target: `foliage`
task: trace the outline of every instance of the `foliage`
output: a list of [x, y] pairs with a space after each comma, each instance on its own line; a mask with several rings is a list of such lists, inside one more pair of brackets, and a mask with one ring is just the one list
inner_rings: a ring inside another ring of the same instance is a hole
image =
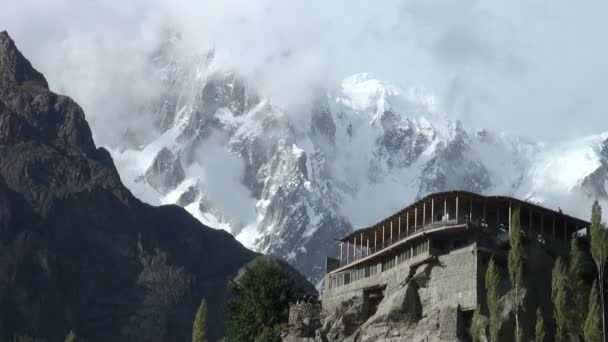
[[482, 338], [485, 334], [480, 312], [481, 310], [479, 306], [477, 306], [476, 310], [475, 310], [471, 321], [471, 325], [469, 329], [469, 332], [471, 336], [472, 340], [472, 342], [483, 342]]
[[588, 305], [589, 292], [589, 288], [584, 279], [583, 275], [585, 267], [585, 255], [579, 245], [578, 240], [575, 238], [571, 240], [568, 270], [569, 281], [574, 310], [571, 310], [571, 315], [569, 321], [571, 325], [570, 329], [574, 339], [577, 339], [581, 337], [583, 333], [582, 328], [584, 324]]
[[516, 208], [512, 214], [511, 225], [509, 229], [510, 243], [510, 248], [508, 256], [508, 271], [510, 280], [515, 292], [516, 303], [514, 309], [516, 328], [516, 341], [522, 341], [522, 331], [519, 322], [519, 309], [523, 304], [520, 300], [520, 291], [523, 286], [523, 245], [521, 233], [520, 214], [520, 209]]
[[602, 215], [602, 211], [601, 207], [597, 201], [595, 201], [592, 208], [591, 227], [590, 226], [591, 236], [591, 245], [590, 247], [592, 256], [596, 265], [598, 275], [598, 279], [600, 298], [602, 330], [603, 340], [606, 341], [605, 313], [605, 309], [604, 305], [605, 301], [604, 296], [605, 291], [604, 286], [604, 276], [607, 260], [608, 262], [608, 233], [605, 226], [601, 223]]
[[499, 337], [500, 323], [499, 291], [498, 287], [500, 281], [499, 276], [494, 259], [491, 258], [485, 276], [485, 282], [487, 294], [487, 302], [489, 314], [489, 320], [490, 342], [497, 342]]
[[28, 336], [20, 335], [15, 335], [17, 336], [13, 336], [13, 338], [9, 341], [12, 342], [34, 342], [34, 339]]
[[586, 342], [601, 342], [602, 340], [600, 307], [599, 302], [599, 297], [597, 287], [594, 282], [589, 298], [589, 305], [586, 319], [584, 325], [584, 338]]
[[289, 305], [300, 296], [290, 283], [287, 273], [275, 264], [263, 258], [253, 265], [236, 283], [229, 283], [233, 297], [226, 302], [227, 325], [227, 339], [232, 342], [259, 341], [273, 341], [277, 340], [280, 325], [287, 322], [289, 313]]
[[83, 342], [83, 339], [82, 339], [72, 330], [71, 329], [67, 336], [66, 334], [65, 341], [66, 342]]
[[544, 342], [546, 337], [545, 326], [544, 320], [542, 312], [539, 307], [539, 309], [537, 309], [536, 317], [537, 316], [536, 320], [535, 329], [535, 342]]
[[570, 325], [569, 321], [568, 294], [568, 277], [566, 268], [561, 258], [558, 258], [555, 263], [552, 273], [552, 281], [551, 296], [553, 304], [553, 311], [556, 328], [555, 337], [555, 341], [560, 342], [564, 342], [568, 340], [568, 329]]
[[204, 299], [203, 299], [198, 307], [193, 325], [192, 338], [192, 342], [206, 342], [207, 338], [206, 339], [207, 331], [207, 312], [206, 303]]
[[285, 326], [284, 324], [278, 324], [271, 328], [265, 328], [261, 334], [261, 335], [256, 338], [254, 342], [281, 342], [281, 333]]
[[10, 342], [42, 342], [42, 340], [36, 339], [26, 335], [16, 335], [11, 338]]

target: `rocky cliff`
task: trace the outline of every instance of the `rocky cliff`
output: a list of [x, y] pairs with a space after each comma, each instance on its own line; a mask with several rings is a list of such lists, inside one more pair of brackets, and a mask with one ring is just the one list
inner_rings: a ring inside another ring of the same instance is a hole
[[[125, 132], [124, 138], [104, 143], [112, 152], [122, 177], [130, 189], [151, 203], [175, 203], [182, 206], [207, 225], [229, 231], [247, 246], [257, 251], [282, 257], [307, 275], [316, 285], [321, 285], [325, 256], [337, 254], [335, 238], [374, 223], [418, 198], [433, 192], [459, 189], [488, 194], [506, 194], [564, 209], [581, 216], [587, 214], [593, 197], [607, 198], [607, 175], [600, 147], [608, 138], [608, 134], [545, 143], [521, 138], [507, 133], [473, 129], [449, 118], [433, 92], [413, 86], [405, 88], [379, 79], [371, 73], [355, 74], [310, 92], [303, 91], [290, 94], [291, 102], [273, 98], [253, 76], [240, 74], [218, 55], [211, 53], [193, 58], [181, 56], [178, 39], [164, 45], [153, 61], [160, 87], [153, 100], [139, 104], [143, 109], [139, 116], [156, 125], [144, 132], [126, 121], [118, 123]], [[239, 194], [243, 200], [228, 206], [216, 184]], [[100, 119], [93, 131], [102, 131], [105, 127]], [[407, 85], [406, 80], [395, 80]]]
[[[49, 91], [47, 81], [18, 50], [6, 32], [0, 32], [0, 341], [17, 333], [40, 337], [50, 341], [62, 341], [69, 329], [74, 329], [88, 341], [181, 341], [189, 340], [195, 309], [203, 298], [207, 301], [209, 340], [217, 341], [223, 332], [222, 312], [227, 280], [237, 274], [240, 268], [253, 260], [257, 255], [244, 247], [227, 232], [206, 227], [179, 206], [152, 207], [138, 200], [123, 185], [108, 151], [96, 147], [82, 109], [70, 98]], [[180, 173], [181, 166], [171, 165], [177, 159], [167, 151], [158, 157], [147, 176], [149, 181], [162, 187], [165, 179]]]
[[[507, 267], [507, 251], [503, 242], [491, 239], [495, 245], [492, 249], [469, 246], [455, 253], [441, 255], [405, 266], [401, 271], [405, 276], [389, 283], [382, 290], [382, 299], [376, 306], [365, 296], [365, 291], [375, 291], [377, 287], [332, 293], [324, 292], [321, 302], [311, 301], [298, 303], [291, 306], [288, 326], [283, 335], [284, 342], [335, 342], [339, 341], [362, 342], [380, 341], [385, 342], [412, 341], [447, 342], [470, 341], [470, 336], [468, 332], [473, 311], [478, 304], [481, 309], [482, 323], [486, 330], [488, 325], [485, 283], [485, 274], [490, 256], [495, 258], [500, 278], [498, 289], [500, 296], [500, 342], [514, 341], [514, 305], [516, 301], [515, 293], [509, 279]], [[567, 247], [562, 241], [555, 245], [541, 241], [526, 240], [525, 248], [524, 290], [520, 294], [523, 305], [520, 315], [525, 340], [533, 340], [536, 309], [540, 308], [545, 316], [548, 338], [552, 338], [554, 323], [552, 316], [551, 291], [551, 273], [556, 257], [567, 255]], [[590, 285], [594, 278], [593, 266], [588, 258], [583, 271], [585, 281]], [[392, 277], [384, 273], [376, 277]], [[473, 295], [467, 298], [467, 292]]]

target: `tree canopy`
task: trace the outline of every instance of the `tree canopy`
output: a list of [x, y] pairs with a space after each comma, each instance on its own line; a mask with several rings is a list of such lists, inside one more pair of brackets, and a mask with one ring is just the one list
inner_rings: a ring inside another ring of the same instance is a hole
[[280, 327], [287, 323], [289, 314], [289, 305], [297, 300], [301, 296], [290, 282], [287, 273], [277, 265], [263, 258], [249, 268], [239, 280], [229, 284], [232, 296], [226, 303], [227, 327], [227, 339], [231, 342], [263, 341], [265, 342], [280, 341]]

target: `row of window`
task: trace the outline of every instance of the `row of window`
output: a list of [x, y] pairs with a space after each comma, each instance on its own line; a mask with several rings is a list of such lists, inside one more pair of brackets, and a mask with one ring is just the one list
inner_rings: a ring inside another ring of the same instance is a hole
[[[358, 280], [366, 278], [377, 273], [378, 271], [378, 265], [374, 263], [372, 264], [362, 265], [345, 272], [331, 276], [329, 280], [329, 288], [331, 289], [345, 285]], [[397, 255], [393, 255], [384, 259], [381, 265], [381, 272], [394, 268], [397, 265], [411, 258], [428, 251], [430, 246], [429, 240], [425, 240], [411, 246], [411, 245], [406, 248]]]

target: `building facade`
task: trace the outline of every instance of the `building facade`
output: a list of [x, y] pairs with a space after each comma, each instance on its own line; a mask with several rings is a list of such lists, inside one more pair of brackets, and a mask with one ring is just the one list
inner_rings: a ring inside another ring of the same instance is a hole
[[[381, 308], [384, 298], [392, 296], [407, 296], [398, 300], [406, 316], [414, 322], [433, 315], [439, 327], [440, 340], [462, 340], [466, 334], [473, 311], [479, 305], [484, 305], [485, 297], [484, 275], [488, 259], [492, 257], [505, 264], [509, 246], [509, 231], [514, 215], [518, 215], [525, 241], [542, 247], [543, 255], [557, 256], [568, 254], [568, 242], [574, 234], [588, 229], [589, 222], [564, 214], [561, 209], [553, 210], [514, 198], [502, 196], [487, 196], [461, 191], [451, 191], [427, 196], [370, 227], [355, 231], [339, 240], [339, 253], [337, 258], [327, 258], [326, 264], [325, 287], [322, 297], [323, 309], [327, 312], [336, 311], [348, 301], [361, 301], [362, 321], [371, 317], [379, 310], [390, 310]], [[544, 274], [546, 266], [534, 266], [534, 260], [529, 262], [528, 270]], [[411, 295], [402, 289], [416, 279], [415, 294]]]

